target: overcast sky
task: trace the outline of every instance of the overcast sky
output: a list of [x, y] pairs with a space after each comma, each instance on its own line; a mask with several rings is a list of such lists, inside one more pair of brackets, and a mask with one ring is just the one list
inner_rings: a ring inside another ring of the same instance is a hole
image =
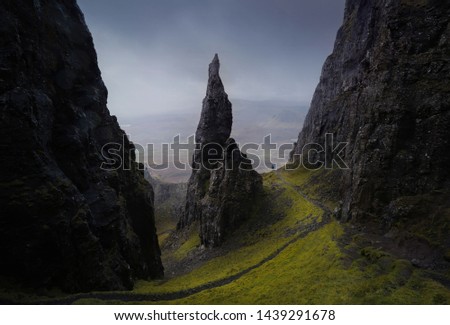
[[213, 57], [214, 53], [218, 53], [221, 61], [221, 75], [227, 92], [231, 98], [255, 101], [273, 101], [309, 103], [318, 81], [323, 63], [332, 50], [336, 33], [343, 19], [345, 0], [143, 0], [78, 0], [94, 39], [102, 75], [109, 92], [108, 106], [112, 113], [121, 117], [158, 114], [165, 112], [190, 111], [199, 116], [202, 100], [205, 95], [208, 65]]

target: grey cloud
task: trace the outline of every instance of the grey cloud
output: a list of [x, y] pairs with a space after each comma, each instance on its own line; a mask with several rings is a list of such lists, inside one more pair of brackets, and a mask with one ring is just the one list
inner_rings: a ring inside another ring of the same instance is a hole
[[119, 117], [158, 114], [170, 111], [191, 111], [198, 114], [205, 89], [208, 64], [215, 52], [219, 52], [222, 62], [221, 74], [230, 97], [251, 100], [286, 100], [301, 103], [309, 102], [318, 79], [324, 59], [331, 52], [335, 35], [343, 15], [344, 0], [317, 0], [311, 1], [289, 0], [134, 0], [127, 1], [95, 0], [78, 0], [93, 35], [104, 79], [109, 91], [109, 109]]

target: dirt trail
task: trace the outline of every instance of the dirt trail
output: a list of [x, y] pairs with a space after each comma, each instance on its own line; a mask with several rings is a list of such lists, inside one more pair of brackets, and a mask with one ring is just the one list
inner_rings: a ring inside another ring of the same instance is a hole
[[61, 298], [32, 301], [31, 304], [71, 304], [78, 300], [83, 299], [116, 300], [125, 302], [160, 301], [170, 301], [185, 298], [203, 291], [220, 287], [232, 283], [250, 272], [269, 262], [275, 258], [291, 245], [312, 232], [317, 230], [329, 222], [331, 214], [329, 209], [320, 202], [312, 199], [302, 192], [300, 187], [291, 184], [284, 179], [277, 170], [276, 174], [280, 181], [286, 186], [294, 190], [307, 201], [323, 210], [324, 214], [319, 222], [316, 220], [304, 228], [292, 239], [279, 248], [274, 252], [259, 262], [231, 276], [204, 284], [190, 289], [167, 293], [151, 294], [140, 294], [129, 292], [96, 292], [77, 294]]

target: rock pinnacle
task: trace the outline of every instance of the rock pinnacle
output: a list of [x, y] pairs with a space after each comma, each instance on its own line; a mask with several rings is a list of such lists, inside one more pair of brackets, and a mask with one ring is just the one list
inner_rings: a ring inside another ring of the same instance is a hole
[[209, 66], [209, 75], [206, 93], [206, 95], [203, 101], [201, 116], [196, 133], [196, 142], [203, 145], [209, 143], [217, 143], [223, 145], [230, 136], [232, 125], [232, 105], [229, 101], [219, 74], [220, 66], [220, 62], [217, 54], [216, 53], [213, 59]]

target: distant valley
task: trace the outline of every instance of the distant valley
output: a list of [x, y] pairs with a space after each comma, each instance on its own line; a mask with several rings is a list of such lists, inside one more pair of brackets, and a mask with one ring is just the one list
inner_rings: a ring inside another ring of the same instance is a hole
[[[232, 135], [239, 144], [251, 143], [262, 144], [264, 137], [270, 134], [272, 142], [278, 145], [285, 144], [294, 144], [298, 135], [298, 128], [302, 125], [309, 107], [307, 104], [291, 102], [257, 101], [231, 99], [233, 104], [233, 116], [234, 122]], [[188, 113], [196, 110], [189, 109], [184, 112], [170, 113], [158, 113], [135, 117], [118, 117], [122, 127], [134, 143], [142, 145], [147, 150], [147, 144], [154, 144], [155, 154], [155, 162], [160, 162], [162, 143], [172, 144], [175, 136], [180, 134], [180, 143], [186, 142], [188, 137], [194, 134], [198, 123], [199, 113], [194, 114]], [[191, 173], [191, 169], [179, 170], [171, 163], [168, 169], [160, 170], [151, 170], [152, 177], [168, 183], [182, 183], [187, 181]], [[279, 164], [278, 168], [288, 160], [286, 159], [273, 159], [273, 162]], [[184, 150], [181, 157], [184, 163], [191, 159]], [[264, 165], [256, 169], [260, 172], [269, 171]], [[256, 154], [262, 158], [262, 150]], [[143, 162], [148, 161], [146, 155]], [[199, 108], [202, 102], [199, 100]]]

